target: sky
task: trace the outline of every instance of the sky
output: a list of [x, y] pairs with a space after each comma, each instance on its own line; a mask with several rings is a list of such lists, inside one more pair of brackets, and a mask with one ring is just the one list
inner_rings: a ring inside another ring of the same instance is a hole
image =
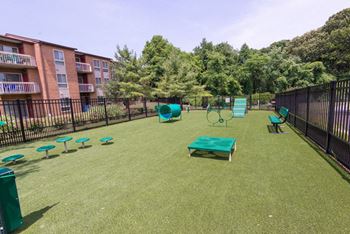
[[243, 43], [247, 43], [251, 47], [258, 49], [265, 47], [275, 41], [292, 38], [323, 25], [330, 16], [345, 8], [350, 7], [350, 0], [209, 0], [80, 0], [1, 0], [1, 15], [0, 34], [11, 33], [38, 39], [77, 48], [82, 51], [109, 57], [113, 57], [117, 45], [126, 45], [140, 55], [146, 41], [150, 40], [153, 35], [162, 35], [175, 46], [186, 51], [192, 51], [200, 42], [204, 38], [215, 43], [228, 42], [235, 48], [240, 48]]

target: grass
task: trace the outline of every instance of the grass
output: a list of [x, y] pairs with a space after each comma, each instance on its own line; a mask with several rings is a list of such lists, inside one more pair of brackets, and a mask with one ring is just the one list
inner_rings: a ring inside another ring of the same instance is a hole
[[[58, 147], [51, 153], [58, 156], [48, 160], [41, 160], [42, 154], [35, 151], [37, 147], [53, 142], [52, 138], [2, 149], [0, 157], [14, 153], [24, 153], [28, 161], [12, 166], [17, 175], [17, 184], [25, 223], [21, 231], [28, 233], [223, 233], [281, 233], [300, 232], [326, 233], [349, 232], [350, 189], [348, 177], [320, 152], [287, 126], [283, 128], [288, 134], [270, 134], [267, 127], [269, 111], [251, 111], [246, 118], [230, 120], [228, 128], [208, 126], [204, 112], [183, 113], [183, 121], [159, 124], [157, 118], [149, 118], [71, 134], [75, 139], [84, 136], [92, 138], [91, 147], [63, 154], [63, 145], [55, 143]], [[238, 150], [234, 155], [230, 164], [224, 156], [204, 155], [188, 159], [186, 146], [199, 135], [234, 137], [238, 138]], [[114, 136], [114, 144], [102, 146], [97, 140], [104, 136]], [[79, 145], [69, 142], [70, 149], [77, 149]]]

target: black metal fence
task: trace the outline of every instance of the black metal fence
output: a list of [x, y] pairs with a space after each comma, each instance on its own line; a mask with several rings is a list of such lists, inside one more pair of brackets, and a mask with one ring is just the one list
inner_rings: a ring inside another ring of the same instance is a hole
[[[52, 136], [102, 126], [153, 116], [157, 114], [154, 107], [159, 104], [176, 103], [181, 104], [185, 110], [185, 105], [190, 107], [193, 110], [205, 110], [209, 104], [218, 107], [233, 108], [234, 97], [188, 97], [186, 98], [166, 98], [148, 99], [144, 98], [134, 99], [104, 99], [106, 98], [94, 99], [87, 98], [79, 99], [61, 99], [39, 100], [22, 100], [0, 101], [0, 121], [6, 122], [6, 125], [0, 127], [0, 147]], [[248, 98], [250, 105], [247, 107], [258, 109], [274, 108], [270, 101], [265, 101], [261, 102]]]
[[81, 130], [91, 128], [128, 121], [136, 119], [148, 117], [156, 115], [155, 106], [158, 105], [158, 100], [148, 100], [144, 98], [138, 99], [68, 99], [46, 100], [24, 100], [0, 101], [0, 121], [6, 122], [6, 125], [0, 127], [0, 146], [4, 146], [32, 140]]
[[343, 80], [339, 81], [334, 81], [328, 84], [320, 85], [291, 91], [283, 93], [276, 94], [276, 108], [283, 106], [287, 107], [290, 112], [288, 121], [302, 132], [308, 137], [318, 144], [329, 153], [335, 156], [337, 160], [350, 169], [350, 80]]

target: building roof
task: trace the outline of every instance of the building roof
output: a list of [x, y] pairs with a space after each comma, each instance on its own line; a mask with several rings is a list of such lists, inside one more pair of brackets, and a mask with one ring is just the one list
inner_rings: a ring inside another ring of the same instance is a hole
[[24, 42], [33, 43], [40, 43], [55, 46], [68, 49], [77, 50], [76, 48], [66, 46], [58, 44], [45, 41], [40, 40], [27, 37], [17, 35], [13, 34], [6, 33], [5, 36], [5, 37], [19, 40]]
[[20, 43], [24, 42], [31, 43], [40, 43], [69, 49], [74, 50], [76, 54], [81, 55], [88, 55], [94, 57], [96, 57], [107, 60], [112, 61], [112, 58], [102, 56], [94, 54], [86, 53], [87, 52], [78, 51], [77, 48], [70, 47], [62, 45], [49, 42], [31, 38], [17, 35], [8, 33], [7, 32], [4, 36], [0, 35], [0, 40], [4, 40], [15, 43]]
[[2, 35], [0, 35], [0, 41], [4, 41], [17, 44], [21, 44], [22, 42], [22, 41], [15, 39], [13, 39], [13, 38]]
[[86, 55], [94, 57], [102, 58], [103, 59], [112, 61], [112, 58], [102, 56], [88, 53], [80, 51], [76, 51], [76, 54], [81, 55]]

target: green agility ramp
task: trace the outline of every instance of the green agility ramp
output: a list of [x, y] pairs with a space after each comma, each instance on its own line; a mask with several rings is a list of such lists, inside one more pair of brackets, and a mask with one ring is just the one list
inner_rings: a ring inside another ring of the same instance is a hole
[[174, 118], [182, 118], [182, 110], [180, 105], [176, 104], [169, 104], [167, 105], [162, 105], [158, 107], [158, 110], [159, 122], [164, 121], [168, 121], [173, 119]]
[[231, 163], [232, 153], [232, 152], [236, 151], [237, 147], [236, 139], [234, 138], [227, 138], [203, 136], [199, 137], [193, 142], [189, 145], [188, 146], [189, 153], [189, 157], [191, 157], [191, 154], [197, 150], [202, 151], [225, 152], [224, 153], [229, 153], [229, 160]]
[[234, 105], [232, 111], [233, 117], [238, 118], [236, 117], [241, 118], [245, 117], [245, 116], [247, 112], [247, 99], [245, 98], [235, 98]]

